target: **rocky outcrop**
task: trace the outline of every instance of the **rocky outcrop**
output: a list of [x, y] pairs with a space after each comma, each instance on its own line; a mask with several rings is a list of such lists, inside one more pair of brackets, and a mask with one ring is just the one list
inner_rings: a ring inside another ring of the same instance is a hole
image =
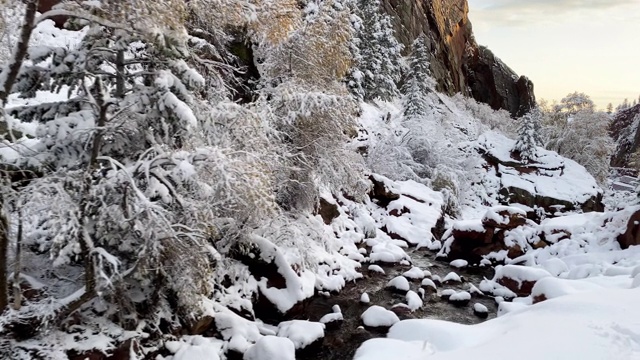
[[405, 51], [409, 51], [413, 40], [422, 33], [426, 34], [429, 41], [428, 46], [431, 54], [430, 69], [438, 84], [438, 90], [447, 94], [461, 93], [488, 104], [495, 109], [505, 109], [515, 117], [528, 112], [535, 103], [532, 82], [524, 76], [520, 77], [500, 60], [487, 48], [479, 47], [474, 38], [471, 23], [468, 17], [468, 0], [382, 0], [386, 12], [392, 16], [397, 38], [405, 47]]
[[617, 145], [616, 150], [611, 159], [611, 165], [615, 167], [629, 167], [629, 162], [631, 155], [640, 147], [640, 104], [627, 109], [622, 110], [615, 114], [610, 127], [610, 133]]

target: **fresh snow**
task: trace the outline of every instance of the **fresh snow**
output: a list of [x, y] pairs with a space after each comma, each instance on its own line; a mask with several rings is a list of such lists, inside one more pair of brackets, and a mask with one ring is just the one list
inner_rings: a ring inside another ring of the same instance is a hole
[[295, 360], [295, 347], [293, 342], [287, 338], [272, 336], [264, 336], [244, 353], [243, 360], [271, 360], [275, 359], [282, 360]]
[[415, 311], [419, 309], [423, 306], [423, 302], [421, 298], [416, 292], [412, 291], [408, 291], [406, 295], [406, 299], [407, 303], [408, 306], [411, 311]]
[[425, 272], [419, 268], [414, 266], [409, 270], [403, 273], [402, 276], [409, 279], [420, 280], [424, 278], [425, 276]]
[[457, 259], [450, 262], [450, 266], [457, 268], [463, 268], [467, 266], [468, 266], [468, 261], [463, 259]]
[[[374, 360], [383, 359], [379, 354], [403, 354], [403, 359], [464, 360], [471, 359], [511, 359], [516, 353], [519, 360], [566, 359], [597, 360], [611, 358], [622, 360], [640, 359], [640, 323], [634, 319], [640, 318], [640, 309], [637, 305], [640, 289], [612, 289], [608, 291], [593, 291], [565, 296], [530, 306], [520, 304], [520, 308], [497, 318], [475, 325], [462, 325], [440, 320], [417, 319], [398, 322], [389, 331], [387, 339], [368, 340], [357, 350], [354, 360]], [[421, 342], [421, 347], [413, 346]]]
[[473, 308], [473, 310], [477, 313], [483, 314], [484, 313], [488, 313], [488, 308], [484, 305], [480, 303], [474, 303]]
[[371, 327], [388, 327], [400, 321], [397, 315], [393, 312], [382, 307], [377, 305], [373, 305], [366, 310], [361, 316], [364, 325]]
[[442, 280], [443, 283], [450, 282], [461, 282], [462, 280], [460, 276], [457, 273], [453, 272], [449, 272]]
[[299, 320], [293, 320], [291, 321], [282, 322], [278, 325], [277, 336], [287, 338], [292, 341], [296, 349], [302, 349], [325, 336], [324, 331], [325, 327], [324, 323]]
[[392, 288], [401, 291], [409, 291], [410, 289], [410, 285], [408, 279], [403, 276], [397, 276], [389, 281], [387, 284], [387, 288]]
[[361, 303], [366, 304], [370, 303], [370, 299], [369, 295], [366, 292], [361, 295], [360, 300]]
[[421, 285], [421, 286], [426, 287], [432, 287], [430, 288], [436, 289], [437, 287], [433, 280], [426, 278], [422, 280]]
[[381, 274], [385, 274], [384, 268], [383, 270], [379, 265], [377, 265], [373, 264], [368, 266], [368, 270], [371, 271], [376, 272]]

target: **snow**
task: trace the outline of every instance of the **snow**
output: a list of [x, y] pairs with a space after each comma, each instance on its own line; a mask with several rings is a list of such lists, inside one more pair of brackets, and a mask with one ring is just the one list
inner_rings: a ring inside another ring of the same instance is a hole
[[463, 259], [458, 259], [451, 261], [449, 265], [456, 268], [463, 268], [468, 266], [468, 261]]
[[165, 348], [174, 355], [163, 358], [166, 360], [218, 360], [222, 359], [223, 348], [224, 342], [218, 339], [206, 338], [199, 336], [194, 336], [190, 337], [184, 337], [179, 341], [169, 341], [165, 344]]
[[371, 271], [376, 272], [381, 274], [385, 274], [385, 272], [383, 268], [378, 265], [373, 264], [368, 266], [368, 270]]
[[456, 302], [459, 301], [467, 301], [471, 299], [471, 295], [468, 292], [464, 291], [458, 291], [460, 292], [456, 292], [449, 297], [449, 300], [452, 301]]
[[382, 307], [377, 305], [374, 305], [370, 307], [361, 315], [364, 325], [371, 327], [388, 327], [400, 321], [395, 313]]
[[[565, 201], [574, 204], [581, 204], [602, 193], [594, 178], [580, 165], [572, 160], [561, 157], [557, 153], [538, 148], [538, 156], [535, 165], [541, 170], [531, 173], [521, 172], [513, 168], [499, 164], [500, 182], [502, 188], [513, 187], [523, 189], [534, 195], [549, 197]], [[518, 162], [511, 158], [510, 152], [514, 145], [514, 141], [496, 132], [487, 132], [479, 137], [476, 146], [504, 163]], [[485, 176], [492, 176], [490, 171]]]
[[366, 304], [370, 303], [370, 299], [369, 295], [366, 292], [361, 295], [360, 300], [361, 303]]
[[409, 291], [410, 289], [410, 285], [408, 279], [403, 276], [397, 276], [389, 281], [386, 287], [388, 288], [392, 288], [401, 291]]
[[482, 313], [480, 314], [487, 313], [488, 313], [488, 308], [484, 305], [480, 303], [474, 303], [473, 308], [473, 310], [477, 313]]
[[465, 231], [484, 232], [485, 230], [483, 225], [480, 219], [473, 219], [471, 220], [463, 220], [455, 221], [453, 224], [452, 229], [460, 231]]
[[331, 313], [324, 315], [319, 321], [320, 323], [325, 324], [337, 321], [341, 321], [344, 320], [342, 313]]
[[409, 270], [403, 273], [402, 276], [409, 279], [419, 280], [424, 278], [426, 276], [425, 275], [424, 271], [419, 268], [414, 266]]
[[457, 273], [453, 272], [449, 272], [442, 280], [443, 283], [450, 282], [461, 282], [462, 280], [460, 276]]
[[421, 298], [416, 292], [412, 291], [408, 291], [406, 295], [406, 298], [407, 304], [410, 310], [413, 311], [420, 309], [423, 305], [423, 302]]
[[550, 273], [543, 269], [517, 265], [498, 265], [495, 269], [494, 281], [502, 278], [506, 278], [514, 280], [519, 284], [525, 281], [535, 282], [545, 277], [551, 276]]
[[423, 287], [430, 287], [434, 289], [438, 288], [437, 287], [433, 280], [426, 278], [422, 280], [421, 285]]
[[[640, 324], [635, 319], [640, 318], [640, 309], [637, 305], [640, 289], [613, 289], [607, 292], [599, 291], [568, 295], [531, 306], [522, 305], [520, 309], [476, 325], [463, 325], [437, 320], [417, 319], [400, 321], [389, 329], [388, 338], [365, 342], [356, 352], [355, 359], [360, 360], [381, 359], [379, 353], [391, 354], [403, 352], [403, 358], [416, 359], [428, 358], [435, 360], [498, 359], [512, 358], [516, 353], [519, 360], [567, 359], [596, 360], [610, 358], [629, 360], [640, 358]], [[422, 343], [423, 347], [413, 346], [418, 342]]]
[[295, 347], [292, 341], [286, 338], [271, 336], [264, 336], [244, 353], [243, 360], [270, 360], [274, 359], [283, 360], [295, 360]]
[[299, 320], [293, 320], [291, 321], [281, 322], [278, 326], [277, 336], [287, 338], [292, 341], [296, 349], [302, 349], [325, 336], [324, 331], [325, 327], [324, 323]]

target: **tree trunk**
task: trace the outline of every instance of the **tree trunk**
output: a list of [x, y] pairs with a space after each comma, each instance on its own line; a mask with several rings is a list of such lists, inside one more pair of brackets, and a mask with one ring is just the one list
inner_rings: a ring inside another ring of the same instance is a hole
[[[4, 107], [7, 99], [16, 80], [23, 62], [26, 56], [29, 45], [29, 41], [34, 27], [35, 18], [37, 10], [38, 0], [26, 0], [26, 9], [21, 30], [20, 37], [13, 52], [13, 56], [10, 60], [4, 76], [4, 82], [0, 83], [0, 107]], [[8, 129], [7, 123], [4, 117], [4, 110], [0, 115], [0, 134], [5, 133]], [[22, 136], [13, 130], [8, 138], [14, 138]]]
[[38, 1], [36, 0], [26, 0], [26, 9], [21, 30], [20, 38], [16, 45], [13, 53], [13, 57], [9, 62], [7, 72], [4, 79], [4, 83], [0, 84], [0, 105], [4, 105], [16, 80], [23, 62], [26, 56], [32, 31], [33, 31]]
[[2, 313], [6, 308], [8, 304], [8, 274], [7, 269], [8, 257], [9, 235], [9, 224], [8, 219], [4, 213], [2, 205], [3, 203], [1, 198], [0, 201], [0, 313]]
[[19, 310], [21, 306], [22, 300], [22, 291], [20, 285], [21, 261], [21, 245], [23, 233], [23, 228], [22, 213], [18, 208], [18, 229], [16, 241], [16, 247], [14, 263], [13, 291], [14, 300], [14, 304], [13, 306], [15, 310]]

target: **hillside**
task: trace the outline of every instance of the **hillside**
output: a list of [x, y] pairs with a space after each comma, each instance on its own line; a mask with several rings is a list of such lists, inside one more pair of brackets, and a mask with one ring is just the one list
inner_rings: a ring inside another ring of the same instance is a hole
[[[609, 195], [584, 165], [544, 148], [534, 132], [542, 126], [533, 106], [532, 85], [474, 42], [465, 1], [285, 0], [104, 0], [81, 2], [5, 2], [0, 69], [0, 359], [283, 360], [465, 358], [476, 356], [512, 357], [516, 350], [533, 358], [599, 358], [605, 349], [624, 360], [640, 357], [633, 304], [640, 288], [640, 208], [626, 203], [605, 209]], [[560, 107], [553, 119], [579, 128], [580, 118]]]

